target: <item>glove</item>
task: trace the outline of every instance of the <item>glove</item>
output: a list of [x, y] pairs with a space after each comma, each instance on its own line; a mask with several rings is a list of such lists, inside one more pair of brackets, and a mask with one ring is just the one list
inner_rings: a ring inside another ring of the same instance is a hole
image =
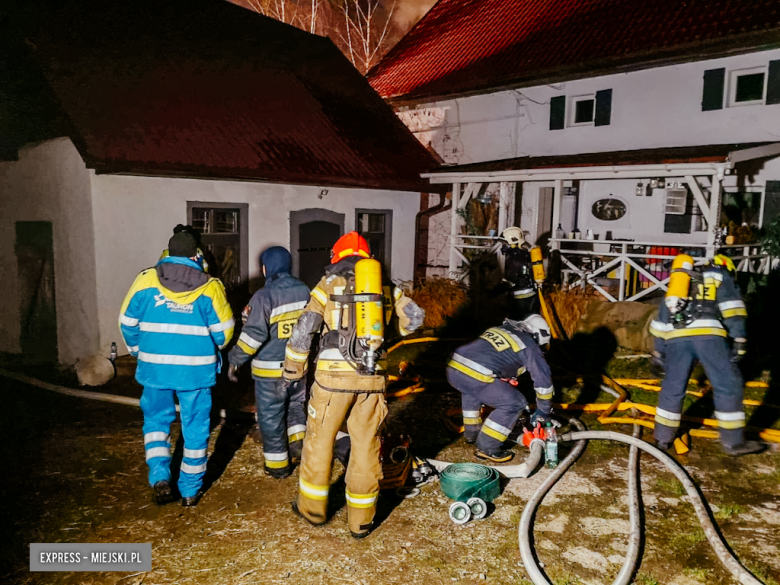
[[545, 423], [552, 420], [553, 409], [552, 406], [552, 401], [548, 400], [537, 400], [536, 410], [532, 415], [530, 419], [530, 423], [532, 427], [539, 423]]
[[651, 372], [654, 376], [660, 377], [664, 377], [665, 373], [665, 356], [655, 350], [650, 358]]
[[731, 356], [731, 363], [737, 363], [745, 356], [747, 348], [747, 340], [744, 338], [738, 338], [733, 341]]
[[227, 375], [230, 382], [234, 383], [238, 383], [239, 381], [237, 374], [238, 368], [239, 367], [232, 364], [231, 364], [228, 369]]

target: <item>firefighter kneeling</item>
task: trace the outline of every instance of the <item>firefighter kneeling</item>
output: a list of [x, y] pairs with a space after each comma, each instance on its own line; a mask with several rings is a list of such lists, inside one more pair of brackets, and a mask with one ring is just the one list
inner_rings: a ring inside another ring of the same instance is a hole
[[362, 538], [372, 530], [381, 477], [380, 446], [379, 431], [387, 413], [385, 395], [386, 377], [380, 351], [384, 338], [384, 327], [389, 318], [383, 311], [383, 300], [393, 305], [401, 335], [407, 335], [423, 325], [424, 312], [397, 288], [392, 291], [392, 299], [383, 299], [380, 263], [371, 259], [369, 247], [365, 239], [356, 232], [351, 232], [339, 238], [332, 251], [332, 264], [316, 287], [287, 344], [282, 385], [301, 379], [304, 375], [314, 334], [321, 333], [320, 347], [316, 362], [315, 379], [308, 408], [308, 422], [300, 469], [299, 494], [292, 510], [314, 525], [325, 523], [334, 444], [345, 418], [351, 440], [351, 452], [346, 475], [346, 495], [349, 527], [353, 537]]
[[[446, 372], [447, 381], [462, 394], [462, 407], [466, 442], [476, 443], [476, 457], [495, 462], [504, 462], [513, 459], [513, 452], [502, 448], [508, 438], [527, 402], [523, 395], [506, 380], [517, 377], [528, 370], [534, 383], [537, 408], [531, 420], [532, 424], [549, 419], [552, 413], [552, 400], [554, 392], [550, 369], [542, 353], [542, 346], [549, 344], [551, 336], [548, 324], [541, 315], [531, 315], [522, 321], [505, 320], [502, 326], [488, 329], [477, 339], [457, 349], [450, 359]], [[483, 404], [496, 408], [483, 423], [480, 414]]]
[[[730, 258], [721, 255], [715, 256], [707, 266], [696, 268], [692, 257], [680, 253], [673, 261], [672, 272], [664, 303], [660, 306], [658, 318], [650, 324], [650, 333], [656, 337], [655, 366], [665, 366], [666, 371], [656, 412], [654, 436], [659, 447], [668, 449], [674, 440], [681, 424], [683, 403], [689, 378], [696, 360], [701, 362], [714, 390], [715, 416], [718, 421], [722, 446], [727, 455], [737, 456], [761, 451], [765, 447], [761, 442], [744, 440], [745, 414], [743, 408], [743, 381], [737, 363], [745, 353], [746, 339], [745, 323], [747, 315], [744, 302], [732, 275], [736, 271]], [[729, 347], [728, 337], [733, 338], [733, 347]]]

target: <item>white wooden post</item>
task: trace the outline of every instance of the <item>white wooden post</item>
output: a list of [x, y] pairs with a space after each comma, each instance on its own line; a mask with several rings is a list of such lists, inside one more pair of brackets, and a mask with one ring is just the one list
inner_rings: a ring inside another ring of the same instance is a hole
[[458, 235], [458, 214], [461, 184], [459, 183], [454, 183], [452, 190], [452, 202], [451, 225], [450, 245], [449, 266], [448, 275], [451, 277], [456, 270], [457, 255], [455, 246], [456, 242], [455, 236]]
[[621, 246], [620, 275], [619, 296], [618, 301], [625, 301], [626, 279], [626, 270], [627, 248], [627, 244], [623, 243]]
[[717, 174], [712, 176], [710, 203], [709, 208], [707, 246], [707, 256], [712, 257], [715, 253], [715, 229], [719, 227], [721, 208], [721, 178]]
[[[560, 222], [561, 205], [563, 186], [563, 179], [557, 179], [554, 184], [553, 201], [553, 212], [551, 230], [551, 235], [555, 235], [557, 227]], [[561, 246], [556, 242], [552, 242], [551, 249], [557, 249]]]

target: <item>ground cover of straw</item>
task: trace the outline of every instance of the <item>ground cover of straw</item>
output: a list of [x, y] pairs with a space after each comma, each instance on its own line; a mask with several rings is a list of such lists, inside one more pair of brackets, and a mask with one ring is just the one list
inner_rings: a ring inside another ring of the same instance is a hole
[[[160, 508], [151, 503], [143, 455], [140, 410], [60, 396], [14, 383], [6, 387], [7, 404], [0, 429], [7, 446], [5, 468], [16, 470], [3, 481], [4, 564], [0, 570], [0, 582], [28, 584], [216, 584], [287, 583], [383, 585], [388, 584], [529, 584], [517, 547], [517, 526], [525, 503], [550, 470], [542, 469], [530, 479], [507, 482], [488, 519], [457, 527], [447, 517], [448, 501], [435, 483], [423, 486], [417, 498], [402, 500], [383, 493], [377, 530], [367, 540], [355, 541], [348, 535], [343, 498], [343, 468], [334, 465], [334, 516], [325, 527], [313, 528], [293, 515], [289, 507], [297, 489], [297, 475], [279, 482], [263, 474], [261, 449], [246, 436], [241, 422], [221, 421], [214, 429], [209, 449], [233, 454], [197, 509], [184, 509], [176, 504]], [[547, 497], [536, 518], [535, 543], [540, 561], [555, 585], [610, 583], [619, 570], [626, 549], [628, 518], [624, 490], [628, 449], [619, 445], [592, 441], [583, 457]], [[689, 455], [678, 458], [699, 482], [727, 539], [740, 558], [766, 584], [780, 583], [780, 451], [735, 460], [723, 457], [713, 442], [700, 440]], [[643, 561], [634, 582], [643, 585], [664, 584], [727, 583], [732, 582], [707, 545], [679, 483], [656, 463], [642, 457], [642, 485], [646, 530]], [[29, 542], [152, 542], [153, 570], [147, 573], [70, 573], [30, 574], [26, 568]], [[471, 448], [446, 425], [447, 410], [459, 407], [459, 395], [439, 383], [428, 383], [426, 392], [390, 402], [390, 431], [411, 433], [416, 453], [454, 461], [474, 461]], [[435, 371], [448, 349], [440, 346], [436, 355], [422, 346], [408, 346], [392, 355], [391, 366], [402, 360], [414, 362], [424, 374]], [[612, 360], [607, 372], [623, 376], [649, 376], [644, 360]], [[576, 401], [585, 390], [576, 384], [562, 388], [560, 400]], [[633, 399], [654, 405], [657, 393], [630, 388]], [[131, 396], [137, 389], [126, 377], [111, 384]], [[751, 398], [762, 399], [775, 389], [749, 389]], [[601, 428], [593, 416], [582, 418], [589, 428]], [[599, 394], [590, 400], [609, 402], [611, 397]]]

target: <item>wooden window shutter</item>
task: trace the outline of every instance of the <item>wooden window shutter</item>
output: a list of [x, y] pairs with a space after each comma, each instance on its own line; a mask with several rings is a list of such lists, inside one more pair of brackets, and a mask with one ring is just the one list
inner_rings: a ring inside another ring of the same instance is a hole
[[725, 80], [725, 68], [720, 68], [704, 71], [704, 77], [702, 103], [702, 111], [708, 111], [719, 110], [723, 108]]
[[565, 118], [566, 96], [557, 96], [550, 99], [550, 124], [549, 126], [550, 130], [557, 130], [564, 129], [565, 125]]
[[769, 61], [766, 94], [766, 104], [768, 105], [780, 103], [780, 60]]
[[612, 89], [597, 91], [595, 97], [595, 107], [594, 126], [602, 126], [609, 125], [611, 120], [612, 94]]

